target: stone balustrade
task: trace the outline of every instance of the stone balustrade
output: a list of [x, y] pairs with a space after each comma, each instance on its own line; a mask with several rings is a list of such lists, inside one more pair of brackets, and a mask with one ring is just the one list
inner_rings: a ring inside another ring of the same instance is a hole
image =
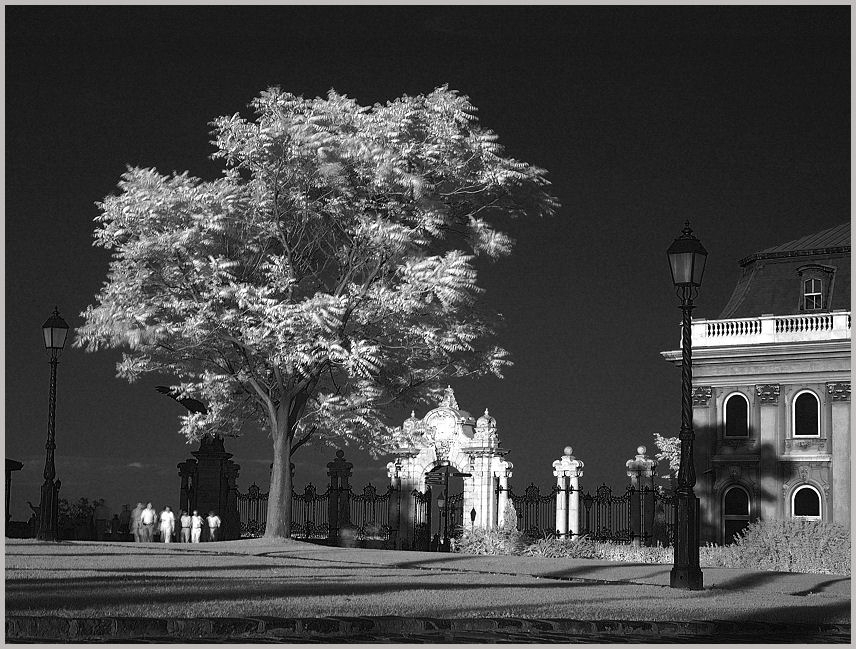
[[851, 334], [850, 311], [834, 311], [814, 314], [799, 314], [778, 316], [766, 315], [753, 318], [728, 319], [722, 320], [696, 319], [692, 320], [692, 342], [694, 348], [721, 346], [748, 345], [771, 343], [811, 342], [838, 340], [850, 340]]

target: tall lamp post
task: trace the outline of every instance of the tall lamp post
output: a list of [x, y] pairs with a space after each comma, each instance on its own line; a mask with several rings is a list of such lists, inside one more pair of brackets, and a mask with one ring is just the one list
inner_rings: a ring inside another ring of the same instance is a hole
[[680, 432], [681, 452], [676, 494], [676, 533], [673, 568], [670, 575], [670, 587], [700, 591], [703, 587], [703, 577], [699, 562], [699, 500], [692, 491], [696, 481], [693, 454], [694, 433], [692, 426], [692, 364], [691, 311], [700, 286], [705, 266], [707, 251], [693, 234], [687, 221], [680, 237], [676, 239], [667, 251], [673, 282], [681, 302], [682, 316], [682, 404]]
[[54, 463], [55, 435], [56, 380], [58, 357], [65, 343], [69, 326], [60, 316], [56, 307], [53, 314], [44, 324], [43, 329], [45, 346], [50, 352], [51, 377], [50, 381], [49, 404], [48, 431], [46, 447], [46, 461], [44, 471], [44, 482], [41, 488], [39, 529], [36, 538], [47, 541], [56, 541], [58, 524], [58, 492], [61, 481], [55, 481], [55, 467]]

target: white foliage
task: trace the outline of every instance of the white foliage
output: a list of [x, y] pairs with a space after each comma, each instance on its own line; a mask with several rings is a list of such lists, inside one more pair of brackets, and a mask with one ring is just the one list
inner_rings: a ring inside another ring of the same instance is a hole
[[513, 241], [494, 224], [494, 217], [553, 214], [558, 204], [547, 192], [544, 171], [506, 157], [495, 133], [482, 128], [468, 99], [444, 86], [430, 93], [366, 107], [332, 90], [326, 98], [305, 99], [271, 87], [251, 103], [257, 114], [251, 121], [236, 114], [213, 121], [214, 158], [227, 164], [222, 178], [212, 181], [129, 166], [118, 183], [119, 192], [100, 202], [94, 243], [114, 253], [107, 281], [86, 312], [75, 343], [88, 349], [122, 348], [125, 352], [116, 372], [130, 381], [150, 372], [174, 376], [179, 393], [206, 403], [208, 414], [189, 414], [182, 419], [182, 433], [193, 439], [206, 432], [237, 433], [248, 419], [276, 434], [283, 429], [296, 440], [314, 430], [315, 437], [344, 438], [378, 450], [388, 444], [391, 432], [384, 422], [384, 407], [403, 396], [418, 402], [433, 397], [451, 377], [500, 373], [509, 362], [505, 351], [489, 343], [494, 321], [479, 309], [476, 263], [479, 257], [498, 258], [509, 254]]

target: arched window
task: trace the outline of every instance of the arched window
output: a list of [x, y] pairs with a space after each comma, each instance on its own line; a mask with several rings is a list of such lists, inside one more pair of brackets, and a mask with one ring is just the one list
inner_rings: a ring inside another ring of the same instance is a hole
[[723, 498], [723, 544], [729, 544], [734, 542], [735, 535], [747, 527], [750, 521], [750, 502], [748, 492], [743, 488], [739, 486], [731, 486], [725, 492]]
[[796, 437], [819, 437], [820, 433], [820, 412], [819, 401], [817, 397], [813, 392], [808, 391], [804, 391], [797, 394], [793, 403], [793, 435]]
[[819, 492], [813, 487], [809, 485], [804, 485], [793, 491], [792, 498], [792, 517], [811, 520], [821, 520], [821, 501]]
[[744, 395], [740, 393], [735, 393], [728, 396], [725, 401], [724, 413], [725, 433], [725, 437], [748, 437], [749, 433], [748, 423], [749, 405], [748, 401]]

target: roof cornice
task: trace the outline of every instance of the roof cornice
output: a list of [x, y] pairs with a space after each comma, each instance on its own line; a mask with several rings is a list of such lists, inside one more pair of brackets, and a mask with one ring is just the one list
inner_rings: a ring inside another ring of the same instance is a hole
[[750, 263], [757, 260], [768, 259], [791, 258], [795, 257], [827, 255], [838, 254], [850, 254], [851, 250], [851, 246], [839, 246], [833, 247], [815, 249], [782, 251], [765, 253], [761, 252], [750, 255], [742, 259], [738, 262], [740, 267], [744, 267]]

